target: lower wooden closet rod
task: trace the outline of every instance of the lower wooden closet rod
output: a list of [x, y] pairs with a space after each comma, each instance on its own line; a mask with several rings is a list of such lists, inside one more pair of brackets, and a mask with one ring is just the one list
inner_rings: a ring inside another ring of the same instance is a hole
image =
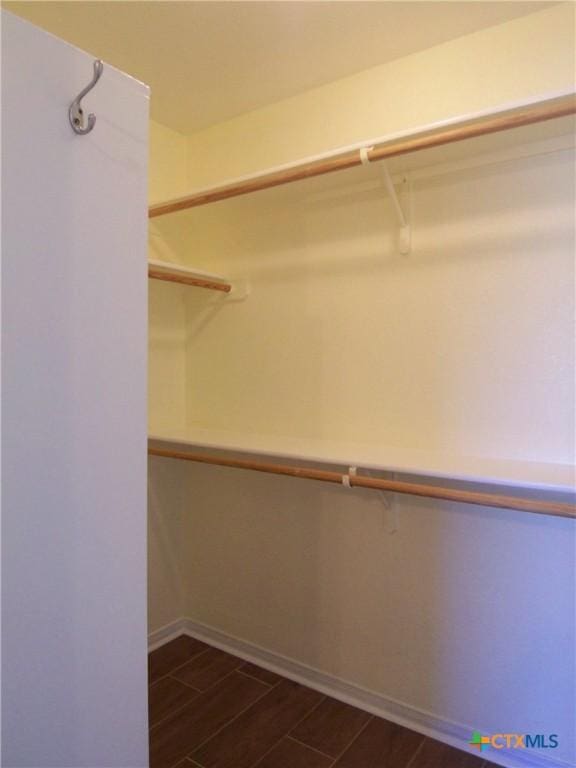
[[345, 477], [350, 486], [360, 487], [471, 504], [516, 510], [561, 517], [576, 518], [576, 505], [573, 504], [510, 496], [487, 492], [480, 492], [441, 487], [426, 484], [376, 478], [352, 474], [348, 475], [337, 472], [304, 467], [267, 463], [251, 460], [226, 458], [221, 456], [178, 451], [149, 447], [148, 451], [149, 455], [228, 467], [323, 481], [343, 485]]

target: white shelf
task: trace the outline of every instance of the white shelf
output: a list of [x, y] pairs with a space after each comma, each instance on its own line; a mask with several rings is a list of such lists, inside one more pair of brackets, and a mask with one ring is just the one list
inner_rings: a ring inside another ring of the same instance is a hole
[[565, 493], [574, 493], [576, 480], [576, 468], [571, 464], [540, 463], [472, 456], [451, 455], [371, 444], [338, 443], [330, 441], [279, 437], [201, 429], [194, 429], [186, 432], [166, 434], [157, 433], [148, 436], [152, 447], [183, 451], [192, 449], [224, 451], [272, 458], [377, 470], [426, 477]]

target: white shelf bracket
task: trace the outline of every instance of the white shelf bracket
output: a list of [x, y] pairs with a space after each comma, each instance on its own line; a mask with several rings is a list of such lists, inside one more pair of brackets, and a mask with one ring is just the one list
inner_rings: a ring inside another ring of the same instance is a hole
[[389, 535], [395, 534], [399, 528], [399, 519], [397, 494], [391, 492], [379, 491], [380, 497], [385, 510], [385, 526], [386, 530]]
[[[399, 528], [398, 509], [397, 494], [391, 492], [378, 490], [377, 493], [381, 501], [385, 511], [385, 525], [387, 532], [391, 535], [397, 532]], [[357, 467], [349, 467], [348, 473], [342, 475], [342, 485], [350, 490], [354, 487], [351, 481], [357, 476], [358, 471]], [[392, 473], [392, 479], [396, 479], [396, 473]], [[370, 476], [369, 472], [365, 473]]]
[[[386, 530], [389, 535], [395, 534], [399, 529], [399, 518], [398, 495], [394, 492], [379, 490], [377, 492], [384, 509], [384, 525]], [[393, 480], [397, 480], [397, 473], [392, 472], [389, 479]], [[366, 474], [371, 477], [372, 475], [368, 470]]]
[[[409, 254], [411, 250], [411, 228], [407, 217], [400, 202], [399, 196], [394, 185], [388, 168], [385, 162], [381, 162], [380, 164], [383, 183], [391, 201], [399, 223], [399, 237], [398, 242], [400, 254], [405, 255]], [[407, 181], [405, 177], [402, 184], [407, 185]]]
[[[383, 182], [388, 195], [392, 202], [399, 224], [399, 230], [398, 245], [400, 254], [405, 255], [409, 254], [411, 250], [411, 226], [400, 202], [399, 196], [394, 186], [388, 167], [384, 161], [378, 161], [380, 168]], [[360, 158], [362, 165], [366, 166], [371, 164], [369, 156], [369, 151], [374, 147], [364, 147], [359, 150]], [[402, 184], [410, 190], [407, 179], [405, 176]]]

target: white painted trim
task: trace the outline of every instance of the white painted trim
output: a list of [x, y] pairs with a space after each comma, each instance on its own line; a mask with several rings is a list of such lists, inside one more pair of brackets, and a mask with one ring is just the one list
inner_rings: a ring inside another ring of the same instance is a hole
[[184, 618], [180, 618], [148, 634], [148, 652], [153, 651], [169, 642], [182, 634], [192, 634], [188, 630], [188, 620]]
[[[333, 698], [452, 746], [468, 751], [468, 742], [474, 729], [482, 731], [478, 724], [473, 727], [453, 722], [387, 697], [377, 692], [366, 689], [239, 638], [226, 634], [214, 628], [183, 617], [149, 634], [149, 649], [154, 650], [181, 634], [185, 634], [320, 692]], [[491, 750], [483, 754], [484, 759], [507, 768], [572, 768], [569, 763], [531, 752]]]

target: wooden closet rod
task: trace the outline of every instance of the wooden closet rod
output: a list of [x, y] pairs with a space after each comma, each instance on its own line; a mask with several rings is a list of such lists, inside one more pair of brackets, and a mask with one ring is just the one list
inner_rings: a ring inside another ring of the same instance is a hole
[[576, 505], [572, 504], [542, 500], [521, 498], [488, 492], [478, 492], [403, 481], [391, 480], [310, 468], [268, 463], [252, 460], [226, 458], [221, 456], [178, 451], [149, 447], [148, 451], [149, 455], [208, 464], [316, 480], [338, 484], [344, 484], [344, 478], [353, 486], [477, 505], [487, 506], [576, 519]]
[[[571, 94], [515, 109], [395, 139], [377, 143], [366, 151], [366, 158], [371, 162], [511, 129], [571, 115], [576, 113], [576, 96]], [[148, 217], [152, 218], [238, 196], [361, 165], [363, 161], [360, 148], [341, 152], [332, 156], [306, 162], [272, 172], [263, 174], [189, 195], [172, 201], [151, 206]]]
[[148, 278], [177, 283], [228, 293], [231, 291], [232, 285], [183, 274], [171, 273], [164, 272], [151, 266], [148, 269]]

